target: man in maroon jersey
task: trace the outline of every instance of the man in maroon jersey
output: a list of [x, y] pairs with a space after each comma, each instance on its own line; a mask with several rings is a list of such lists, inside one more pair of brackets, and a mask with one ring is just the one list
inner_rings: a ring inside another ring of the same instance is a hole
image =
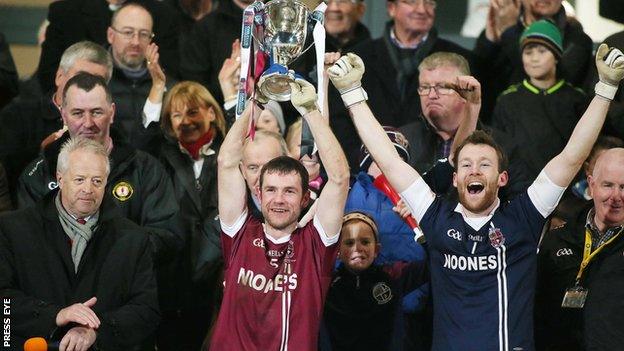
[[298, 216], [309, 201], [307, 170], [297, 160], [284, 156], [277, 157], [263, 166], [256, 192], [265, 219], [264, 224], [248, 214], [245, 181], [239, 168], [250, 114], [249, 110], [235, 123], [222, 144], [218, 160], [219, 211], [222, 230], [222, 240], [225, 265], [225, 284], [223, 301], [209, 350], [274, 350], [305, 351], [317, 349], [317, 337], [323, 305], [337, 252], [337, 242], [348, 189], [349, 173], [347, 162], [338, 142], [318, 110], [316, 93], [313, 86], [301, 79], [291, 85], [292, 91], [291, 102], [309, 124], [328, 176], [328, 181], [320, 195], [314, 219], [301, 228], [297, 227]]

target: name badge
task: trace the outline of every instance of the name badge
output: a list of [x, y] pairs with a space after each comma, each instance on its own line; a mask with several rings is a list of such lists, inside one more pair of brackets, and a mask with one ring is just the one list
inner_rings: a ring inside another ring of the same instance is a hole
[[564, 308], [583, 308], [588, 292], [588, 290], [580, 286], [575, 286], [566, 290], [561, 306]]

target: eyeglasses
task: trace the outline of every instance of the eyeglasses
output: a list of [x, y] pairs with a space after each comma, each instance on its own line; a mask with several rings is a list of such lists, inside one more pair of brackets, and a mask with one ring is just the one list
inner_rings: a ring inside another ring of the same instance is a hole
[[456, 91], [452, 86], [446, 85], [420, 85], [417, 89], [419, 95], [422, 96], [427, 96], [429, 95], [431, 90], [433, 89], [438, 95], [449, 95]]
[[337, 5], [354, 4], [358, 3], [361, 0], [324, 0], [323, 2], [329, 6], [331, 3], [335, 3]]
[[428, 8], [434, 8], [437, 6], [437, 2], [434, 0], [398, 0], [398, 2], [406, 5], [413, 6], [421, 5], [421, 4]]
[[143, 42], [148, 42], [152, 40], [154, 38], [155, 34], [149, 31], [145, 30], [137, 30], [130, 28], [125, 28], [121, 30], [119, 30], [111, 26], [110, 28], [121, 35], [124, 39], [128, 40], [132, 40], [134, 38], [135, 34], [138, 35], [139, 40]]

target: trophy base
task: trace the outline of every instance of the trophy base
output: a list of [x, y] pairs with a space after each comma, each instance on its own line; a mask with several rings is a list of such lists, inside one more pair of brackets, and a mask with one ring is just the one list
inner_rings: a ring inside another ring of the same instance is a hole
[[290, 101], [291, 90], [290, 83], [294, 82], [296, 78], [301, 78], [300, 76], [288, 71], [286, 67], [278, 64], [274, 64], [263, 73], [258, 82], [258, 87], [263, 95], [272, 100], [281, 102]]

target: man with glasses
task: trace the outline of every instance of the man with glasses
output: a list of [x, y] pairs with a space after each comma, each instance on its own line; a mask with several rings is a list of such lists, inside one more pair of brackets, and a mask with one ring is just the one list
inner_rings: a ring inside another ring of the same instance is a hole
[[[449, 157], [455, 136], [464, 117], [463, 111], [467, 102], [456, 90], [456, 84], [458, 77], [472, 75], [469, 66], [465, 58], [457, 54], [448, 52], [437, 52], [425, 58], [418, 67], [419, 73], [417, 90], [422, 110], [417, 113], [423, 117], [417, 119], [401, 128], [412, 149], [411, 157], [409, 162], [412, 167], [421, 173], [428, 171], [441, 159], [444, 164], [439, 170], [448, 169], [450, 173], [451, 167], [445, 159]], [[524, 171], [525, 165], [517, 155], [518, 151], [517, 145], [500, 131], [490, 129], [494, 138], [501, 146], [510, 159], [509, 171], [510, 175], [510, 182], [503, 190], [502, 196], [505, 197], [523, 191], [525, 187], [529, 185]], [[475, 116], [470, 116], [476, 120], [480, 111], [476, 111]]]
[[163, 140], [163, 135], [158, 123], [150, 123], [159, 121], [162, 101], [166, 86], [172, 86], [172, 78], [166, 77], [159, 63], [159, 47], [151, 41], [154, 37], [152, 16], [146, 8], [137, 3], [128, 3], [119, 8], [113, 15], [111, 24], [107, 31], [107, 37], [114, 64], [112, 79], [109, 84], [116, 106], [116, 117], [114, 126], [119, 129], [125, 134], [133, 147], [157, 155]]
[[420, 103], [417, 90], [418, 84], [418, 66], [423, 59], [433, 53], [441, 51], [455, 52], [470, 59], [470, 52], [456, 44], [438, 37], [438, 33], [434, 26], [435, 18], [436, 1], [430, 0], [387, 0], [387, 12], [391, 19], [387, 24], [382, 37], [360, 45], [355, 51], [367, 64], [367, 72], [362, 82], [365, 89], [370, 93], [369, 104], [382, 125], [400, 127], [412, 121], [420, 112]]
[[155, 35], [153, 39], [160, 49], [160, 61], [166, 73], [176, 78], [178, 74], [178, 34], [178, 18], [174, 15], [175, 11], [170, 5], [158, 0], [62, 0], [51, 3], [48, 12], [48, 18], [50, 24], [46, 32], [46, 39], [42, 46], [42, 51], [37, 74], [42, 87], [42, 91], [47, 91], [53, 86], [56, 69], [63, 51], [72, 44], [82, 40], [89, 40], [104, 46], [107, 44], [107, 32], [113, 13], [125, 3], [136, 3], [146, 8], [150, 13], [154, 21], [153, 31]]

